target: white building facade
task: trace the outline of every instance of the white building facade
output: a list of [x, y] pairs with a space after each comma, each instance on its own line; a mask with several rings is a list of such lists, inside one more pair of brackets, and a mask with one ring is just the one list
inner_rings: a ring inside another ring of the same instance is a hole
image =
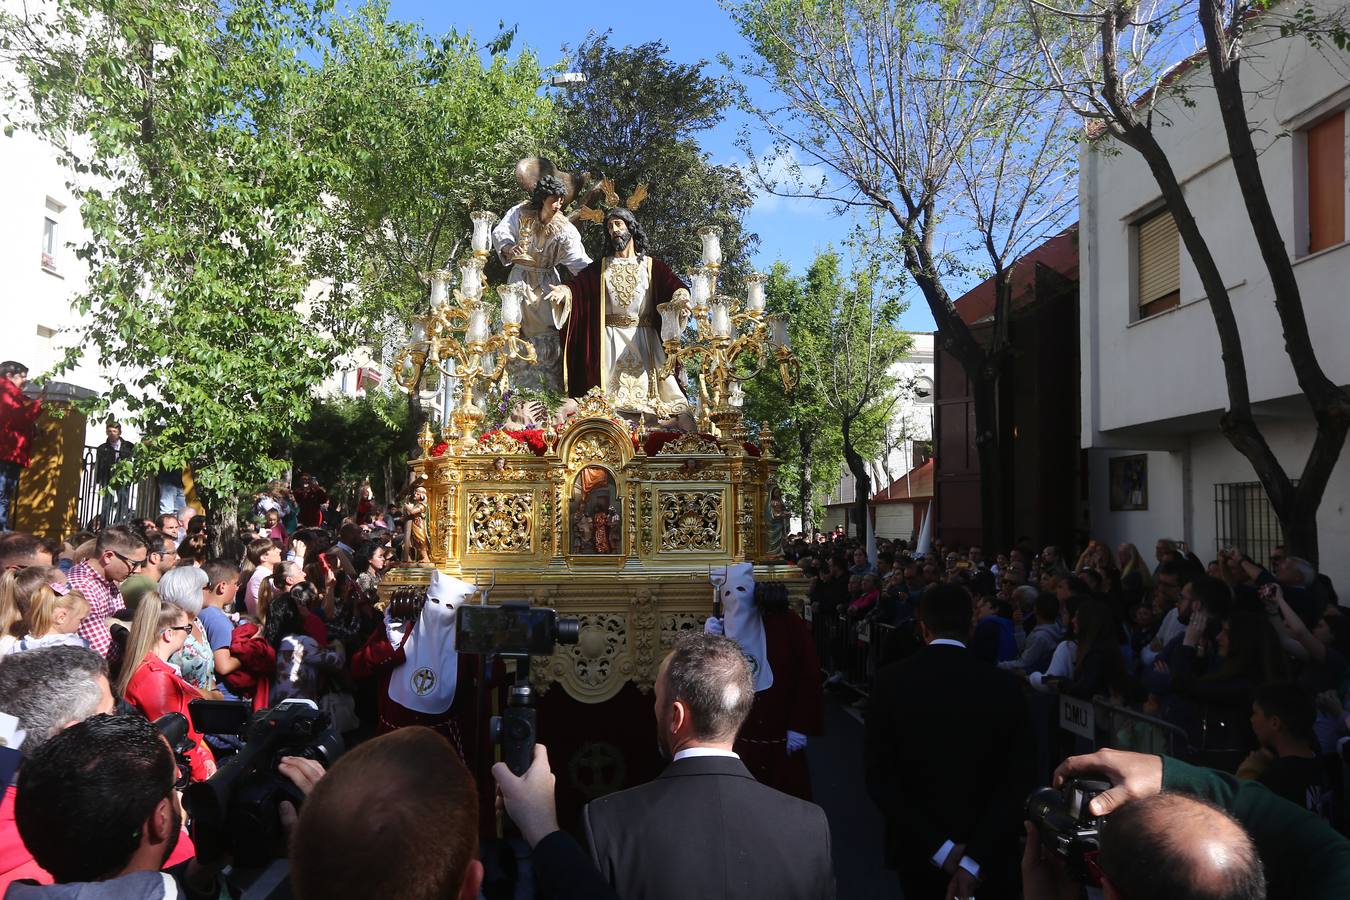
[[[931, 456], [934, 404], [934, 335], [930, 332], [910, 332], [911, 346], [906, 355], [892, 366], [889, 373], [897, 382], [897, 401], [886, 436], [884, 455], [867, 463], [874, 495], [923, 463], [925, 447]], [[856, 479], [844, 465], [838, 482], [832, 486], [824, 501], [825, 511], [820, 530], [827, 533], [842, 524], [851, 534], [856, 530], [848, 521], [849, 511], [855, 500]], [[922, 524], [913, 520], [914, 506], [907, 504], [889, 504], [876, 507], [875, 525], [877, 537], [909, 540]]]
[[[1219, 419], [1228, 402], [1216, 326], [1203, 289], [1147, 166], [1136, 152], [1101, 139], [1082, 151], [1080, 174], [1082, 444], [1089, 452], [1089, 532], [1100, 541], [1135, 543], [1149, 559], [1158, 537], [1183, 539], [1206, 562], [1223, 546], [1238, 546], [1263, 563], [1281, 537], [1277, 521], [1251, 466], [1219, 432]], [[1350, 304], [1345, 303], [1345, 285], [1350, 282], [1350, 204], [1345, 203], [1350, 95], [1343, 54], [1335, 62], [1300, 39], [1260, 33], [1244, 41], [1243, 85], [1267, 191], [1295, 269], [1314, 347], [1325, 373], [1338, 385], [1350, 385]], [[1190, 106], [1169, 93], [1156, 103], [1155, 132], [1169, 158], [1228, 289], [1242, 338], [1253, 409], [1258, 425], [1291, 477], [1299, 476], [1316, 430], [1286, 353], [1270, 284], [1234, 175], [1208, 68], [1200, 65], [1182, 74]], [[1350, 595], [1350, 455], [1343, 454], [1324, 496], [1318, 518], [1321, 569]]]

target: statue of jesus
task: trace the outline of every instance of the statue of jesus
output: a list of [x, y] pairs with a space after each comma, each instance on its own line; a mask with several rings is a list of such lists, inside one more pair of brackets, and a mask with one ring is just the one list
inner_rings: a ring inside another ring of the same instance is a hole
[[689, 292], [667, 264], [647, 254], [647, 239], [631, 210], [617, 206], [605, 214], [605, 254], [546, 295], [563, 330], [563, 375], [568, 396], [582, 398], [590, 389], [599, 385], [619, 412], [654, 417], [657, 421], [688, 420], [690, 405], [673, 374], [662, 379], [657, 372], [666, 361], [659, 331], [657, 305], [673, 301], [688, 305]]

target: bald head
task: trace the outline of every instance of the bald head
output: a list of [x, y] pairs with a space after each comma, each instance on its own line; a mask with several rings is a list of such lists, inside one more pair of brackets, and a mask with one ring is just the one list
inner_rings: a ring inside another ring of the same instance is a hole
[[1101, 849], [1099, 864], [1108, 883], [1107, 896], [1130, 900], [1164, 897], [1174, 900], [1265, 900], [1266, 886], [1262, 863], [1252, 842], [1240, 824], [1218, 808], [1202, 800], [1179, 794], [1163, 793], [1126, 804], [1107, 818], [1100, 835]]

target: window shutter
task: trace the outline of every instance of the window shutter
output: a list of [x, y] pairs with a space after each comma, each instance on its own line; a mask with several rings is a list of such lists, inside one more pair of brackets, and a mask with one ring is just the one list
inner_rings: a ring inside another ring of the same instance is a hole
[[1336, 245], [1345, 240], [1345, 167], [1344, 112], [1339, 112], [1307, 130], [1307, 190], [1309, 229], [1309, 254]]
[[1138, 301], [1141, 308], [1169, 295], [1179, 293], [1179, 237], [1171, 212], [1165, 212], [1138, 224]]

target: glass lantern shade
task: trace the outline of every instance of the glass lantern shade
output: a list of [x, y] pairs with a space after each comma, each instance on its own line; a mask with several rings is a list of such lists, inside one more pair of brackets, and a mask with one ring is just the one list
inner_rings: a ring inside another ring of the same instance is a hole
[[470, 311], [469, 323], [466, 333], [466, 338], [469, 343], [482, 343], [486, 341], [488, 335], [487, 320], [487, 312], [483, 304], [475, 304]]
[[431, 302], [434, 308], [448, 303], [450, 272], [443, 269], [438, 269], [431, 274]]
[[526, 287], [521, 281], [505, 285], [498, 289], [501, 300], [501, 312], [503, 325], [517, 326], [522, 322], [523, 308], [523, 293]]
[[747, 278], [747, 311], [753, 315], [762, 314], [766, 305], [765, 288], [766, 276], [761, 273], [754, 273]]
[[690, 274], [691, 288], [691, 304], [695, 310], [706, 309], [711, 295], [711, 275], [705, 267], [699, 267], [692, 270]]
[[726, 338], [730, 336], [731, 326], [729, 305], [724, 298], [717, 298], [711, 301], [709, 317], [712, 334], [716, 338]]
[[715, 226], [705, 226], [697, 231], [702, 243], [702, 261], [705, 266], [719, 266], [722, 261], [722, 250], [720, 245], [721, 229]]
[[662, 341], [678, 340], [681, 332], [681, 310], [679, 304], [672, 302], [658, 305], [658, 310], [661, 320], [661, 337]]
[[497, 220], [497, 216], [491, 212], [479, 210], [471, 213], [471, 219], [473, 223], [473, 228], [471, 240], [471, 247], [476, 255], [486, 255], [491, 245], [491, 229]]
[[460, 293], [469, 300], [480, 300], [483, 290], [483, 263], [482, 259], [472, 258], [461, 265]]
[[770, 331], [769, 341], [773, 346], [788, 349], [790, 345], [790, 341], [788, 333], [788, 322], [786, 316], [776, 314], [768, 317], [768, 323]]

